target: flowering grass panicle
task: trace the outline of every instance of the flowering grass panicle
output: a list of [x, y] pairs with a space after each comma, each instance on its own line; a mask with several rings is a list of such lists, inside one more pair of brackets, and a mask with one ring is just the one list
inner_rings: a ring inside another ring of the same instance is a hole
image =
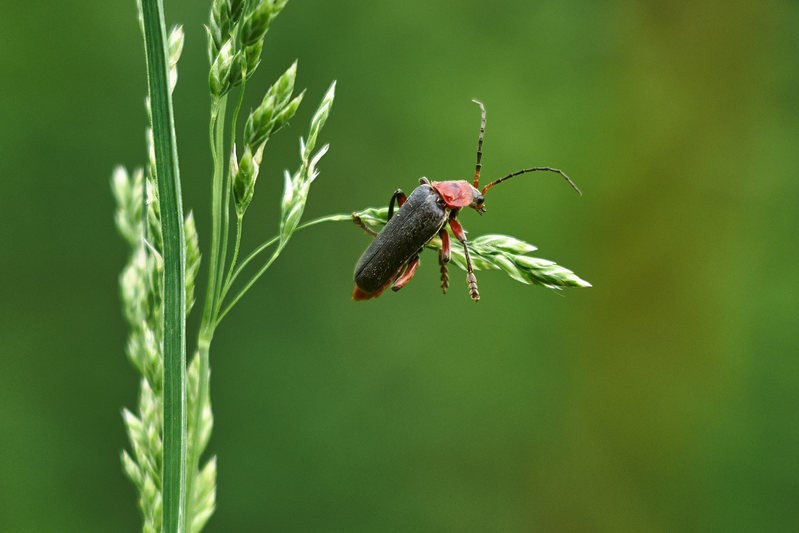
[[[178, 295], [187, 315], [193, 305], [200, 250], [194, 219], [191, 212], [176, 226], [166, 220], [182, 210], [171, 104], [171, 96], [177, 81], [177, 63], [184, 46], [183, 29], [175, 27], [164, 42], [162, 0], [139, 0], [139, 16], [145, 40], [150, 92], [145, 101], [149, 127], [146, 132], [147, 154], [145, 169], [129, 173], [121, 167], [113, 172], [112, 188], [117, 205], [115, 220], [119, 232], [130, 248], [130, 258], [119, 279], [123, 312], [130, 329], [127, 354], [141, 378], [138, 408], [122, 411], [131, 446], [122, 452], [123, 469], [138, 490], [144, 531], [200, 531], [214, 512], [216, 501], [216, 457], [201, 460], [214, 426], [210, 400], [210, 348], [214, 332], [222, 319], [276, 259], [294, 232], [317, 221], [299, 226], [311, 184], [318, 175], [318, 163], [329, 146], [313, 151], [320, 131], [329, 114], [335, 93], [333, 84], [314, 115], [306, 141], [300, 139], [301, 153], [299, 169], [286, 180], [280, 215], [280, 234], [253, 250], [244, 261], [238, 261], [244, 215], [254, 195], [266, 145], [271, 137], [290, 122], [303, 99], [304, 91], [294, 95], [297, 66], [296, 60], [266, 91], [259, 105], [248, 114], [241, 132], [236, 128], [246, 86], [260, 63], [266, 31], [288, 2], [284, 0], [212, 0], [207, 27], [211, 105], [209, 128], [213, 158], [211, 226], [208, 280], [196, 350], [186, 366], [175, 367], [164, 346], [178, 347], [185, 325], [185, 316], [166, 313], [176, 278], [180, 281]], [[252, 264], [272, 243], [280, 243], [249, 280], [241, 281], [246, 266]], [[165, 251], [174, 253], [173, 242], [183, 242], [178, 268]], [[230, 256], [230, 206], [236, 215], [236, 231]], [[239, 87], [233, 114], [228, 115], [228, 95]], [[174, 186], [163, 189], [159, 168]], [[185, 344], [177, 354], [184, 365]], [[165, 189], [170, 202], [158, 198]], [[237, 292], [228, 294], [239, 283]]]

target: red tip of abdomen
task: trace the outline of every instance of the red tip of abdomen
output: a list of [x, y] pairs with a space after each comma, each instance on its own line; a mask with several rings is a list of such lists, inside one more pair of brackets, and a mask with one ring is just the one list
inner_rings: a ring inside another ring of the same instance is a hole
[[370, 299], [375, 297], [379, 295], [379, 292], [370, 293], [363, 290], [356, 285], [353, 292], [352, 298], [356, 301], [360, 301]]

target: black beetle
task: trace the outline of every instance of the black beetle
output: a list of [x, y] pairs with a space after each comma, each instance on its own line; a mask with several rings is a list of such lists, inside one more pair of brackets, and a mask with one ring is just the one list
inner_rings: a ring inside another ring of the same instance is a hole
[[[478, 140], [477, 160], [473, 184], [464, 180], [433, 182], [424, 177], [420, 179], [420, 185], [407, 197], [400, 188], [395, 191], [389, 202], [388, 221], [359, 259], [355, 267], [353, 299], [361, 300], [377, 297], [390, 285], [395, 292], [410, 281], [419, 265], [419, 254], [425, 245], [438, 234], [443, 244], [439, 252], [442, 290], [445, 294], [448, 287], [447, 263], [450, 259], [450, 247], [449, 236], [445, 226], [448, 223], [455, 237], [463, 246], [467, 269], [467, 282], [471, 299], [479, 301], [479, 293], [472, 263], [466, 243], [465, 231], [456, 218], [461, 209], [468, 206], [481, 214], [485, 211], [484, 204], [485, 195], [492, 187], [514, 176], [535, 171], [545, 171], [558, 173], [580, 194], [580, 190], [563, 171], [549, 167], [536, 167], [523, 169], [491, 182], [482, 189], [478, 190], [486, 116], [485, 107], [481, 101], [473, 100], [481, 108], [481, 125]], [[355, 222], [374, 235], [356, 217]], [[401, 207], [394, 215], [395, 202]]]

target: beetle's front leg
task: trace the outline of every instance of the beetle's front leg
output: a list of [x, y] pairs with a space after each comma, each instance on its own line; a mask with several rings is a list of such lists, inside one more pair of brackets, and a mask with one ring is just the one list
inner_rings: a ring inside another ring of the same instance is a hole
[[394, 208], [395, 200], [400, 208], [404, 204], [407, 198], [406, 194], [400, 189], [397, 189], [393, 194], [390, 200], [388, 213], [387, 220], [390, 220], [392, 217], [394, 212]]
[[399, 277], [395, 281], [391, 289], [396, 292], [406, 285], [413, 277], [420, 263], [418, 253], [411, 258], [401, 270]]
[[442, 245], [439, 251], [439, 259], [441, 279], [441, 285], [442, 291], [445, 295], [449, 286], [447, 264], [450, 260], [451, 255], [449, 235], [445, 227], [442, 227], [438, 234], [441, 240]]
[[449, 223], [456, 238], [460, 241], [463, 246], [467, 269], [467, 283], [469, 287], [470, 296], [473, 301], [479, 301], [480, 298], [476, 278], [466, 242], [466, 237], [465, 232], [459, 222], [454, 218], [450, 218]]

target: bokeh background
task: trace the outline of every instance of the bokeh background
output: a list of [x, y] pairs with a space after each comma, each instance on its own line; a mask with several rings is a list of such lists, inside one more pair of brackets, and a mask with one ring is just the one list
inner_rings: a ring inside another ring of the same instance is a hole
[[[435, 256], [425, 256], [416, 279], [400, 293], [357, 304], [350, 300], [352, 267], [369, 239], [348, 223], [328, 224], [297, 234], [282, 257], [217, 332], [212, 352], [212, 393], [217, 422], [209, 449], [219, 457], [218, 509], [207, 531], [795, 531], [799, 520], [799, 335], [797, 331], [797, 240], [799, 185], [799, 3], [791, 1], [480, 1], [328, 2], [293, 0], [272, 27], [247, 106], [297, 57], [299, 86], [309, 90], [294, 124], [270, 143], [247, 226], [247, 246], [274, 234], [283, 169], [297, 165], [297, 141], [331, 79], [339, 80], [334, 110], [321, 138], [332, 144], [310, 196], [306, 217], [384, 205], [396, 186], [411, 190], [423, 174], [436, 180], [470, 177], [480, 114], [470, 98], [483, 98], [489, 110], [483, 176], [495, 177], [528, 165], [559, 165], [583, 187], [581, 199], [553, 175], [530, 175], [493, 190], [485, 217], [465, 212], [462, 221], [471, 234], [508, 233], [540, 246], [540, 255], [572, 268], [595, 287], [558, 294], [514, 282], [496, 270], [479, 275], [482, 301], [471, 303], [458, 270], [450, 294], [440, 295]], [[144, 160], [144, 58], [133, 1], [4, 3], [0, 27], [0, 238], [0, 531], [138, 531], [135, 489], [121, 473], [118, 451], [127, 445], [119, 410], [136, 402], [137, 378], [122, 352], [126, 336], [118, 305], [117, 280], [127, 249], [114, 232], [109, 178], [114, 164], [139, 165]], [[167, 21], [184, 24], [187, 36], [175, 102], [185, 202], [197, 215], [202, 244], [207, 251], [210, 162], [206, 140], [208, 105], [204, 32], [206, 2], [166, 1]]]

